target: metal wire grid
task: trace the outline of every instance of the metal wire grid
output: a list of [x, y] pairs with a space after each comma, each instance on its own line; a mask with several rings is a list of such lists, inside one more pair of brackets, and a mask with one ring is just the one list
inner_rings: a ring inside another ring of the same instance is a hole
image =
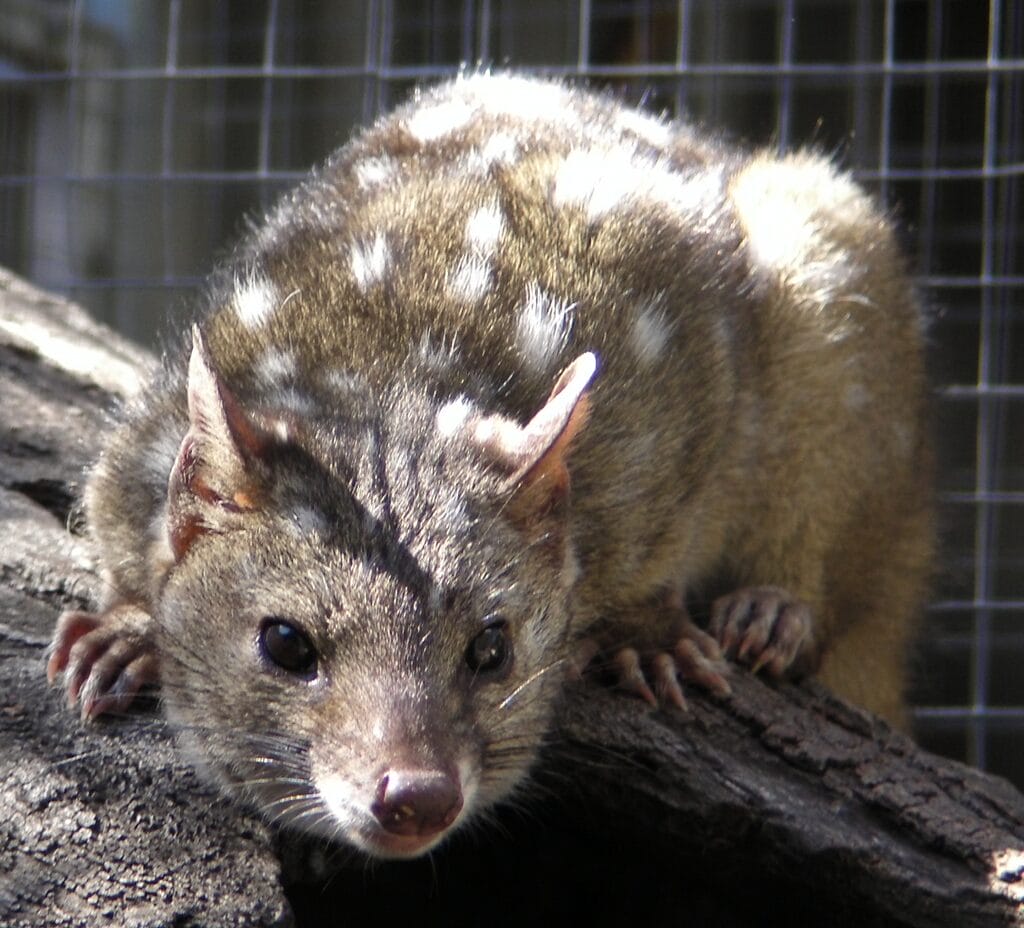
[[1024, 361], [1018, 347], [1024, 246], [1019, 232], [1024, 164], [1024, 12], [1011, 0], [694, 0], [633, 2], [604, 0], [381, 0], [327, 4], [306, 0], [253, 0], [249, 4], [168, 0], [0, 0], [0, 260], [49, 287], [68, 292], [141, 338], [193, 291], [244, 213], [267, 203], [347, 134], [401, 97], [412, 84], [454, 72], [462, 61], [507, 64], [609, 84], [655, 108], [688, 113], [746, 139], [786, 149], [808, 141], [837, 153], [887, 203], [897, 205], [926, 302], [935, 308], [934, 366], [940, 387], [936, 413], [942, 465], [943, 567], [923, 638], [916, 691], [917, 735], [926, 745], [1005, 773], [1024, 785], [1024, 677], [1016, 670], [1024, 656]]

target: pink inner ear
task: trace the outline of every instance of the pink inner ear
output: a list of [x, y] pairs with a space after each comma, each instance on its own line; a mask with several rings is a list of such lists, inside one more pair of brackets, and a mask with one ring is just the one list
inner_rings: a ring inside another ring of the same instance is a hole
[[185, 555], [195, 539], [209, 530], [216, 513], [241, 512], [256, 508], [257, 494], [253, 485], [250, 463], [267, 449], [268, 439], [252, 422], [233, 393], [218, 378], [199, 329], [197, 325], [193, 329], [193, 348], [189, 363], [187, 391], [190, 426], [183, 440], [169, 480], [168, 491], [168, 530], [175, 559], [179, 560]]
[[198, 325], [193, 325], [193, 349], [190, 357], [188, 375], [188, 404], [191, 429], [201, 444], [210, 442], [222, 451], [232, 450], [238, 456], [258, 456], [265, 450], [266, 439], [255, 427], [232, 392], [223, 384], [213, 368], [208, 350]]
[[548, 453], [555, 450], [560, 458], [564, 449], [586, 421], [588, 408], [586, 392], [596, 372], [597, 360], [594, 354], [588, 352], [577, 358], [559, 377], [546, 403], [524, 427], [502, 416], [491, 416], [479, 419], [472, 425], [472, 439], [486, 454], [504, 467], [511, 475], [511, 482], [517, 482], [537, 466]]
[[546, 403], [522, 431], [524, 459], [518, 470], [520, 476], [536, 465], [547, 452], [557, 447], [561, 454], [578, 431], [583, 427], [589, 414], [589, 405], [586, 392], [597, 370], [597, 359], [593, 353], [588, 352], [575, 359], [558, 379]]

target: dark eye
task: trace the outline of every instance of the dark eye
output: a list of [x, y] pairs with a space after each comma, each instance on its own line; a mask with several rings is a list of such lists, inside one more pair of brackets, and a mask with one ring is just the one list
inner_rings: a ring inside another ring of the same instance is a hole
[[260, 647], [265, 658], [287, 672], [307, 678], [315, 676], [317, 664], [316, 650], [306, 634], [290, 623], [278, 618], [266, 618], [263, 623], [260, 633]]
[[467, 649], [466, 661], [470, 669], [475, 673], [493, 673], [505, 669], [509, 664], [512, 650], [505, 620], [498, 620], [492, 622], [473, 638]]

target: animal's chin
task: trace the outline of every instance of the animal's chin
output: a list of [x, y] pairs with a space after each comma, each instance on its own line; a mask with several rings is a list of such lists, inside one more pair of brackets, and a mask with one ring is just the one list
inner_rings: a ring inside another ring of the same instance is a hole
[[391, 834], [382, 830], [375, 831], [371, 834], [362, 834], [353, 837], [352, 843], [365, 853], [375, 857], [387, 859], [410, 859], [420, 856], [438, 845], [452, 832], [450, 828], [438, 833], [427, 836], [407, 836]]

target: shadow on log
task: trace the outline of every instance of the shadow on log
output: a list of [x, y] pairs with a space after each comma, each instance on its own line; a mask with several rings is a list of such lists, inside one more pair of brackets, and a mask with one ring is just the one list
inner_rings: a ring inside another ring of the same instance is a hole
[[0, 926], [379, 925], [403, 918], [433, 924], [516, 924], [591, 919], [721, 926], [788, 924], [951, 926], [1024, 925], [1024, 797], [1004, 781], [917, 750], [908, 739], [814, 687], [770, 686], [739, 672], [726, 702], [693, 695], [689, 714], [650, 711], [639, 701], [586, 685], [570, 687], [535, 778], [513, 805], [455, 839], [428, 860], [396, 864], [369, 863], [352, 852], [274, 834], [257, 819], [217, 798], [178, 757], [154, 707], [105, 724], [84, 728], [43, 680], [43, 652], [60, 609], [89, 602], [98, 583], [89, 551], [75, 532], [74, 505], [85, 464], [97, 453], [108, 412], [152, 361], [73, 307], [0, 272], [0, 739]]

